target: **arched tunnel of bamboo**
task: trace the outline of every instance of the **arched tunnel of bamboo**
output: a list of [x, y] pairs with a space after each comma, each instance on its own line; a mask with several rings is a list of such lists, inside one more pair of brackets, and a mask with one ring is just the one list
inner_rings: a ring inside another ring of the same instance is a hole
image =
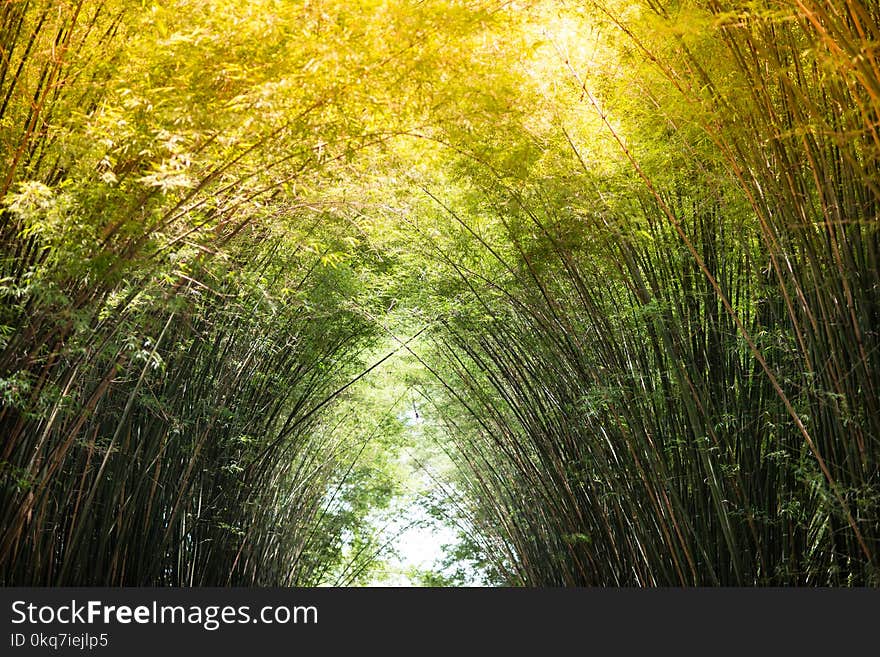
[[880, 586], [880, 6], [872, 0], [587, 0], [306, 0], [6, 0], [0, 11], [0, 585], [302, 586], [371, 584], [573, 586]]

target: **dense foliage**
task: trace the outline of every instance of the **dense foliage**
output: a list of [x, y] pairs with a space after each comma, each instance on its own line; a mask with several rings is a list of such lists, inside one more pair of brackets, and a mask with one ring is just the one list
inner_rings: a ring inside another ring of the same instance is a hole
[[[122, 0], [15, 0], [0, 8], [0, 153], [3, 157], [0, 228], [0, 576], [3, 584], [306, 584], [363, 582], [385, 545], [369, 518], [395, 496], [396, 455], [402, 446], [441, 449], [456, 467], [437, 472], [431, 510], [463, 528], [450, 559], [475, 564], [491, 582], [530, 585], [879, 585], [880, 570], [880, 276], [877, 210], [880, 193], [880, 7], [858, 0], [639, 2], [386, 2], [168, 1], [138, 7]], [[460, 573], [422, 575], [432, 585], [466, 580]]]

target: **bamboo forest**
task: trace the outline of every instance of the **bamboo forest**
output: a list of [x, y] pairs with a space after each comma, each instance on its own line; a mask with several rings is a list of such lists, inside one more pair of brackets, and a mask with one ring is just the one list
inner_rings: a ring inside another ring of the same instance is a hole
[[0, 586], [524, 586], [529, 587], [880, 586], [880, 3], [871, 0], [1, 0], [0, 25]]

